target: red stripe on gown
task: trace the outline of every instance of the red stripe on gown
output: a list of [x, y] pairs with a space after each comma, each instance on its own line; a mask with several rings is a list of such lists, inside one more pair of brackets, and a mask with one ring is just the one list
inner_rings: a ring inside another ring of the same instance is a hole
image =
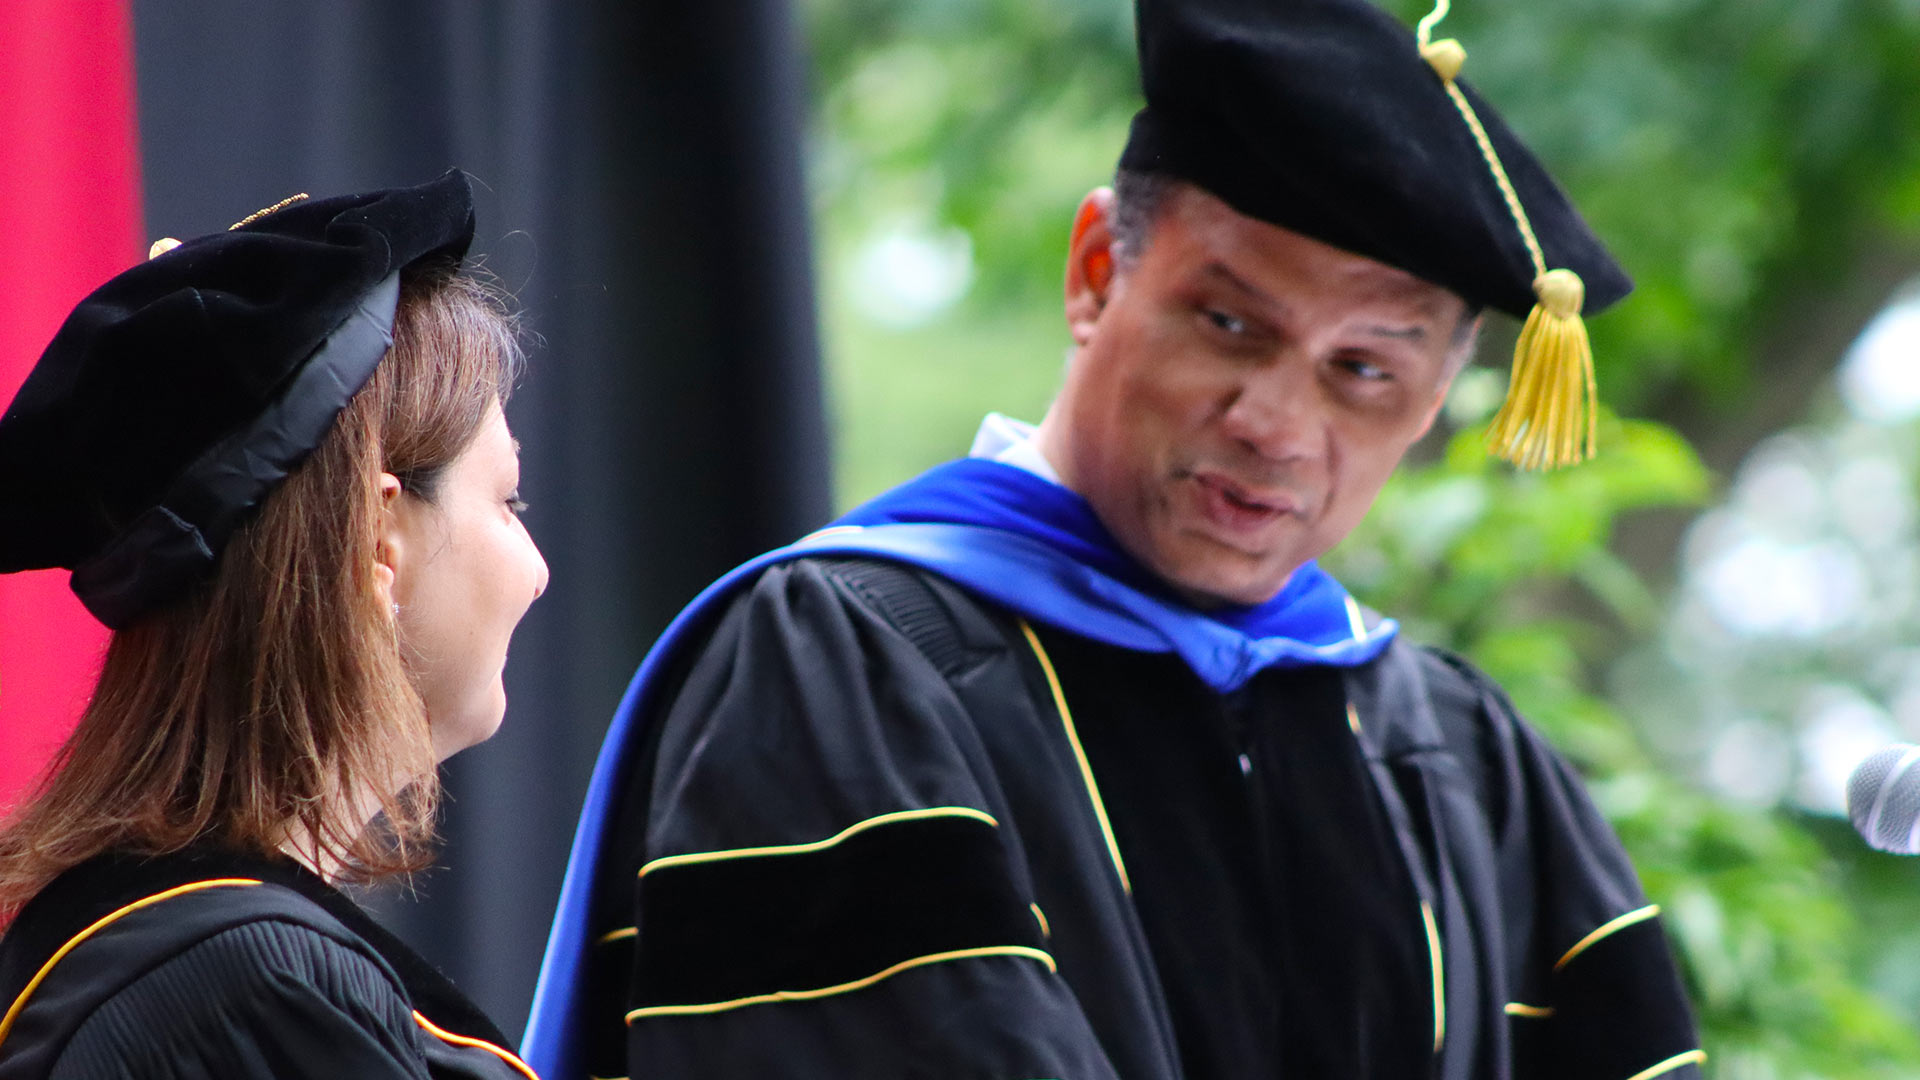
[[[131, 18], [128, 0], [7, 0], [0, 4], [0, 401], [10, 402], [38, 356], [73, 306], [95, 287], [143, 256]], [[65, 570], [0, 575], [0, 810], [17, 802], [70, 730], [91, 689], [107, 634], [69, 592]]]

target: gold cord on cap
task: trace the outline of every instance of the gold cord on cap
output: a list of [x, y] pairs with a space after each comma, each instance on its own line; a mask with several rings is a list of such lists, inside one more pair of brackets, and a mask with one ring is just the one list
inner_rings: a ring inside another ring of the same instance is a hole
[[1418, 23], [1417, 40], [1422, 57], [1433, 67], [1476, 141], [1526, 245], [1535, 270], [1533, 290], [1538, 300], [1518, 336], [1507, 398], [1490, 425], [1487, 438], [1491, 452], [1525, 469], [1543, 469], [1575, 464], [1594, 455], [1597, 397], [1590, 342], [1580, 314], [1584, 301], [1584, 284], [1572, 269], [1548, 269], [1540, 245], [1500, 159], [1469, 101], [1454, 83], [1467, 55], [1455, 39], [1430, 42], [1432, 28], [1448, 14], [1451, 0], [1436, 0], [1436, 8]]
[[[230, 226], [228, 231], [236, 230], [265, 216], [309, 197], [307, 193], [302, 192], [289, 197], [253, 213]], [[163, 237], [153, 242], [148, 251], [148, 259], [152, 260], [180, 246], [182, 241], [172, 237]]]
[[270, 206], [261, 209], [251, 214], [230, 226], [228, 231], [232, 231], [252, 223], [261, 218], [299, 201], [309, 198], [307, 193], [301, 192], [280, 201]]

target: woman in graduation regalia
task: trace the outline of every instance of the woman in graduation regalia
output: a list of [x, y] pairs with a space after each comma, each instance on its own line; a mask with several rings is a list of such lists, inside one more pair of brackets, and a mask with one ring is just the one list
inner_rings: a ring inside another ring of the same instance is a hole
[[459, 268], [475, 229], [468, 178], [456, 171], [419, 187], [281, 204], [211, 237], [155, 244], [155, 256], [97, 289], [71, 314], [0, 421], [0, 572], [69, 566], [76, 594], [114, 632], [90, 706], [38, 790], [0, 835], [0, 1075], [7, 1077], [532, 1077], [491, 1022], [445, 980], [333, 888], [336, 881], [375, 879], [422, 865], [430, 837], [437, 761], [490, 735], [505, 711], [500, 671], [510, 631], [546, 584], [546, 566], [517, 518], [517, 458], [501, 409], [520, 359], [512, 321], [495, 295]]

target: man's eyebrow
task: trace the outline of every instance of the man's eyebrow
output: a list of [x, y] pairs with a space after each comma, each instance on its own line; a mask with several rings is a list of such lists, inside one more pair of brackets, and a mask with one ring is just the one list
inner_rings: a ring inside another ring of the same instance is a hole
[[1221, 280], [1254, 301], [1266, 307], [1284, 312], [1285, 305], [1277, 298], [1260, 289], [1247, 281], [1222, 262], [1215, 260], [1207, 263], [1202, 272], [1206, 276]]
[[[1286, 305], [1280, 300], [1247, 281], [1222, 262], [1216, 260], [1206, 264], [1202, 272], [1206, 276], [1220, 280], [1259, 304], [1277, 312], [1285, 312]], [[1428, 337], [1428, 328], [1418, 324], [1399, 326], [1371, 324], [1361, 328], [1362, 332], [1375, 336], [1417, 343], [1424, 343]]]
[[1376, 324], [1366, 326], [1361, 328], [1364, 333], [1417, 343], [1426, 341], [1427, 329], [1420, 325], [1397, 327]]

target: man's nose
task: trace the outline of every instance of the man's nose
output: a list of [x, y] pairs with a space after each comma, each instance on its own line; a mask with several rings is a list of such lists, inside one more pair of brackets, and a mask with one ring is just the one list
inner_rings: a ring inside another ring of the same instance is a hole
[[1222, 417], [1223, 432], [1262, 458], [1278, 462], [1312, 459], [1324, 450], [1327, 408], [1319, 387], [1305, 364], [1281, 363], [1250, 375], [1237, 389]]

